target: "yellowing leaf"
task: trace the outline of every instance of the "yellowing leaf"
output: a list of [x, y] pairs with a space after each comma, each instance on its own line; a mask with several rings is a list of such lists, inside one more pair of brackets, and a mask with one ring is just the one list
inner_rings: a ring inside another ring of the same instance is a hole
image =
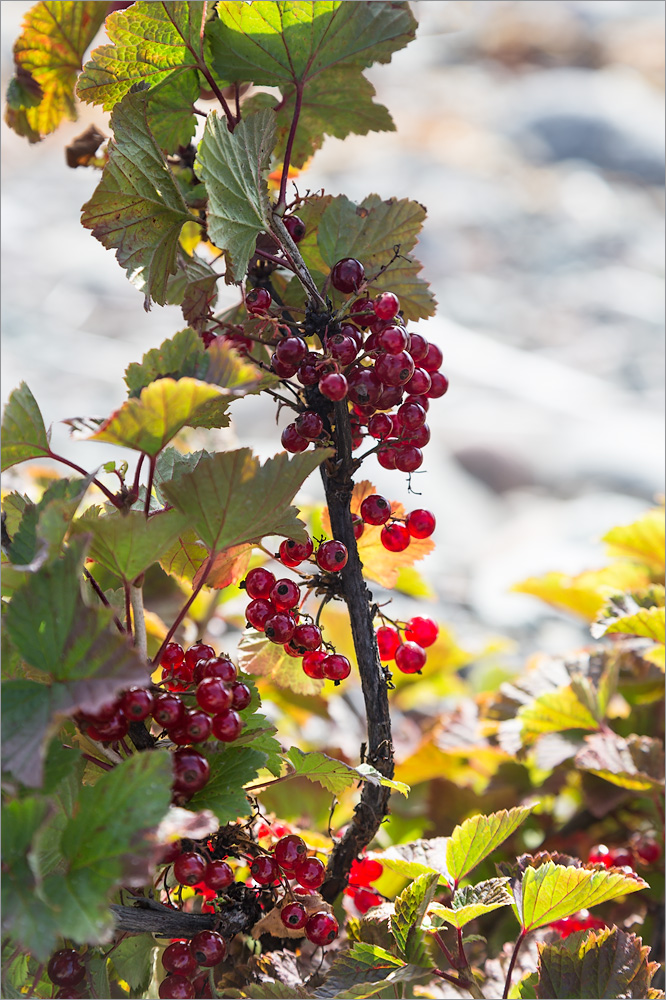
[[[223, 589], [240, 581], [246, 575], [252, 551], [252, 545], [241, 545], [232, 547], [216, 554], [212, 564], [206, 576], [205, 585], [217, 589]], [[199, 583], [204, 567], [200, 567], [192, 581], [195, 588]]]
[[613, 621], [605, 630], [605, 634], [617, 633], [640, 636], [652, 639], [663, 644], [665, 640], [665, 632], [666, 624], [664, 607], [641, 608], [636, 614], [621, 617]]
[[473, 886], [467, 886], [457, 889], [454, 894], [450, 906], [445, 906], [439, 903], [431, 903], [427, 912], [436, 916], [453, 926], [460, 929], [468, 923], [484, 914], [506, 905], [511, 905], [512, 899], [505, 887], [508, 882], [508, 878], [494, 878], [477, 884]]
[[616, 785], [633, 790], [652, 790], [664, 786], [664, 750], [662, 741], [644, 736], [631, 735], [626, 740], [614, 733], [596, 733], [585, 738], [585, 746], [576, 754], [575, 763], [577, 767], [587, 770]]
[[[431, 539], [412, 539], [407, 549], [399, 553], [390, 552], [383, 547], [380, 540], [381, 526], [366, 525], [363, 534], [357, 543], [359, 556], [363, 566], [364, 576], [389, 589], [396, 586], [400, 569], [405, 566], [410, 566], [433, 550], [435, 545]], [[365, 497], [377, 492], [376, 488], [368, 481], [362, 481], [354, 486], [351, 504], [351, 513], [359, 513], [361, 504]], [[392, 512], [395, 516], [405, 518], [405, 508], [401, 503], [391, 502]], [[330, 535], [331, 531], [327, 508], [322, 514], [322, 523], [325, 531]]]
[[572, 576], [558, 572], [550, 572], [541, 577], [531, 577], [512, 586], [513, 591], [532, 595], [559, 609], [577, 614], [589, 621], [593, 621], [600, 613], [610, 597], [619, 591], [635, 590], [645, 586], [650, 582], [649, 575], [643, 567], [628, 563], [616, 563], [599, 570], [588, 571]]
[[605, 534], [602, 540], [607, 544], [610, 554], [627, 558], [647, 565], [654, 571], [663, 575], [665, 567], [665, 529], [663, 508], [655, 508], [648, 511], [636, 521], [628, 525], [615, 527]]
[[570, 685], [541, 695], [519, 709], [517, 716], [522, 725], [521, 732], [522, 739], [527, 742], [544, 733], [576, 729], [598, 730], [599, 723], [586, 706], [582, 704]]
[[288, 688], [298, 694], [313, 695], [322, 690], [323, 682], [309, 677], [303, 672], [301, 659], [290, 656], [281, 645], [269, 641], [262, 633], [250, 631], [243, 636], [238, 648], [238, 665], [245, 673], [268, 677], [272, 683], [279, 687]]
[[457, 886], [460, 880], [471, 871], [485, 858], [489, 855], [520, 826], [532, 811], [532, 807], [518, 807], [486, 815], [481, 814], [469, 818], [460, 825], [455, 827], [446, 845], [447, 868], [453, 885]]

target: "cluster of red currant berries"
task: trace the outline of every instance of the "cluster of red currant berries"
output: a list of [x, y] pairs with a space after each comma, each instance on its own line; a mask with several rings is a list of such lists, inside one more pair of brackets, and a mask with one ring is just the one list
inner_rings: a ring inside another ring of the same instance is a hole
[[601, 929], [607, 926], [603, 920], [590, 914], [587, 909], [582, 909], [571, 916], [552, 922], [549, 927], [555, 930], [564, 938], [578, 931], [593, 929]]
[[646, 866], [653, 865], [661, 855], [661, 849], [657, 841], [647, 838], [637, 837], [633, 844], [623, 847], [616, 847], [610, 848], [603, 844], [598, 844], [590, 849], [588, 857], [588, 863], [595, 864], [601, 864], [608, 868], [622, 868], [629, 871], [635, 870], [637, 866]]
[[378, 861], [371, 858], [362, 858], [353, 861], [350, 873], [348, 886], [344, 891], [345, 895], [352, 897], [354, 905], [360, 913], [365, 914], [370, 909], [381, 904], [383, 900], [382, 896], [369, 887], [380, 878], [383, 872], [383, 865]]
[[208, 973], [204, 970], [212, 968], [227, 957], [227, 945], [221, 934], [212, 930], [199, 931], [191, 940], [174, 940], [165, 950], [162, 955], [162, 964], [167, 975], [160, 984], [157, 995], [164, 1000], [194, 1000], [196, 996], [210, 997]]
[[[312, 621], [302, 620], [299, 608], [304, 598], [299, 585], [289, 578], [276, 578], [273, 573], [261, 566], [249, 571], [243, 583], [250, 600], [245, 610], [246, 619], [253, 628], [264, 633], [269, 640], [282, 646], [290, 656], [302, 658], [303, 671], [310, 677], [338, 682], [350, 675], [351, 662], [346, 657], [323, 648], [323, 639], [320, 627]], [[282, 542], [277, 557], [284, 566], [294, 568], [312, 557], [317, 567], [327, 573], [339, 572], [347, 563], [348, 553], [345, 545], [338, 540], [322, 541], [315, 553], [312, 539], [302, 543], [289, 539]]]
[[409, 674], [420, 673], [427, 660], [425, 649], [433, 644], [437, 638], [439, 629], [436, 623], [431, 619], [415, 615], [403, 626], [394, 627], [383, 625], [377, 629], [376, 636], [381, 660], [394, 661], [401, 672]]
[[385, 498], [377, 494], [371, 494], [362, 501], [360, 508], [360, 515], [356, 515], [355, 525], [360, 521], [360, 530], [354, 530], [357, 538], [361, 536], [365, 524], [383, 526], [380, 536], [381, 543], [386, 550], [393, 552], [405, 551], [413, 539], [426, 539], [435, 531], [436, 521], [432, 512], [424, 509], [417, 509], [408, 513], [404, 521], [393, 515], [390, 502]]

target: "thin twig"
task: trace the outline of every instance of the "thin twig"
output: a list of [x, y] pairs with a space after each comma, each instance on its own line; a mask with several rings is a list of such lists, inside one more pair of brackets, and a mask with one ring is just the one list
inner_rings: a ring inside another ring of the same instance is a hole
[[132, 636], [131, 604], [130, 585], [126, 580], [123, 584], [125, 599], [125, 609], [126, 631], [129, 636]]
[[90, 474], [84, 469], [68, 459], [49, 450], [47, 457], [66, 465], [78, 472], [86, 478], [90, 478], [92, 483], [98, 487], [107, 498], [115, 507], [120, 508], [122, 505], [121, 501], [105, 486], [95, 478], [91, 478]]
[[503, 1000], [507, 1000], [511, 984], [512, 975], [520, 948], [525, 938], [527, 933], [524, 928], [521, 931], [516, 941], [509, 965], [506, 978], [505, 987], [503, 994]]
[[149, 473], [144, 511], [146, 518], [147, 518], [150, 512], [150, 506], [156, 462], [155, 456], [150, 456]]
[[[84, 567], [83, 572], [85, 577], [90, 583], [100, 600], [108, 609], [112, 607], [97, 582], [88, 570]], [[116, 626], [121, 633], [125, 634], [125, 629], [114, 611], [113, 616], [113, 620]]]
[[147, 659], [147, 636], [144, 609], [143, 594], [143, 573], [139, 578], [130, 585], [130, 597], [134, 629], [134, 643], [135, 647], [140, 654]]
[[153, 665], [157, 665], [164, 649], [178, 628], [198, 594], [203, 586], [217, 554], [217, 550], [213, 549], [210, 554], [205, 564], [199, 581], [193, 589], [192, 594], [179, 613], [164, 639], [153, 660]]
[[299, 81], [296, 85], [294, 110], [290, 130], [286, 144], [277, 209], [279, 211], [283, 211], [286, 203], [286, 190], [293, 147], [302, 105], [303, 91], [303, 82]]

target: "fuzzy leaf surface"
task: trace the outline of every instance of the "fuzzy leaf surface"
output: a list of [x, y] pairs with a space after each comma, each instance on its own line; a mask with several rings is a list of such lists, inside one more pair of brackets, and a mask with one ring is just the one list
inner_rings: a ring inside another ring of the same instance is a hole
[[576, 754], [575, 763], [576, 767], [589, 771], [613, 784], [636, 791], [651, 791], [664, 786], [664, 750], [662, 741], [644, 736], [632, 735], [625, 739], [614, 733], [594, 733], [585, 738], [585, 746]]
[[658, 963], [649, 961], [649, 947], [643, 945], [641, 939], [616, 927], [590, 932], [578, 932], [555, 944], [541, 944], [539, 950], [537, 995], [544, 1000], [566, 1000], [572, 996], [583, 1000], [595, 1000], [600, 997], [644, 998], [650, 996], [650, 983], [658, 967]]
[[105, 19], [106, 9], [105, 4], [84, 0], [80, 2], [44, 0], [31, 7], [24, 18], [22, 31], [14, 45], [15, 76], [9, 85], [5, 121], [18, 133], [35, 142], [54, 131], [64, 118], [77, 120], [74, 89], [84, 54]]
[[533, 930], [552, 922], [572, 915], [582, 908], [588, 909], [605, 901], [646, 888], [645, 880], [634, 874], [626, 874], [618, 869], [602, 871], [564, 866], [550, 861], [536, 868], [526, 867], [521, 880], [513, 885], [514, 911], [524, 931]]
[[489, 855], [521, 825], [531, 812], [531, 807], [517, 807], [486, 815], [479, 815], [471, 817], [455, 827], [446, 844], [447, 867], [454, 886]]
[[161, 490], [171, 503], [188, 516], [192, 526], [208, 549], [217, 551], [248, 542], [256, 541], [273, 534], [302, 541], [305, 537], [305, 527], [296, 516], [296, 509], [290, 505], [296, 493], [310, 473], [332, 454], [330, 449], [320, 449], [290, 457], [283, 452], [261, 465], [249, 448], [201, 457], [193, 471], [161, 485]]
[[403, 783], [386, 778], [375, 769], [367, 765], [360, 765], [358, 769], [318, 751], [305, 753], [293, 745], [285, 755], [295, 769], [295, 774], [316, 781], [333, 794], [338, 795], [344, 788], [351, 787], [358, 779], [366, 780], [373, 784], [383, 785], [399, 791], [404, 795], [408, 794], [409, 788]]
[[46, 456], [49, 452], [49, 439], [39, 407], [26, 383], [22, 382], [19, 387], [11, 393], [4, 411], [2, 423], [1, 466], [3, 471], [16, 464], [33, 458]]
[[449, 907], [432, 901], [429, 907], [428, 913], [435, 915], [456, 928], [462, 928], [468, 923], [489, 912], [512, 903], [512, 898], [506, 890], [507, 878], [495, 878], [472, 885], [456, 889]]
[[91, 199], [83, 206], [81, 222], [108, 249], [114, 249], [119, 263], [128, 273], [130, 281], [144, 291], [146, 309], [151, 299], [162, 305], [166, 303], [169, 276], [177, 271], [178, 238], [182, 227], [192, 216], [159, 146], [149, 130], [147, 116], [147, 97], [144, 91], [126, 97], [113, 111], [110, 122], [114, 137], [102, 178]]
[[228, 269], [233, 281], [240, 282], [244, 276], [251, 256], [255, 248], [257, 235], [270, 226], [270, 208], [267, 183], [265, 175], [275, 140], [275, 122], [273, 113], [266, 110], [243, 119], [230, 134], [225, 120], [212, 113], [208, 116], [203, 137], [198, 150], [198, 172], [207, 186], [208, 198], [208, 237], [218, 247], [227, 252]]
[[439, 879], [437, 873], [428, 873], [419, 876], [395, 898], [393, 915], [390, 921], [390, 928], [400, 954], [406, 960], [418, 965], [430, 963], [422, 940], [423, 936], [420, 932], [422, 922], [433, 898]]

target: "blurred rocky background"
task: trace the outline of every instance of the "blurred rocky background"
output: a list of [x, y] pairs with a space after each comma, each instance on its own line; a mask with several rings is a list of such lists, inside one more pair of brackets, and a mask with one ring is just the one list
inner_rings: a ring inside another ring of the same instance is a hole
[[[502, 652], [503, 664], [515, 664], [535, 649], [562, 653], [589, 641], [587, 628], [508, 588], [523, 577], [555, 569], [573, 573], [604, 564], [600, 536], [614, 524], [631, 521], [663, 491], [664, 131], [664, 4], [651, 0], [417, 0], [412, 5], [421, 25], [416, 41], [369, 75], [395, 119], [397, 132], [327, 141], [297, 186], [360, 199], [370, 193], [416, 199], [429, 209], [417, 254], [439, 302], [439, 316], [418, 328], [442, 347], [451, 388], [430, 410], [433, 439], [426, 452], [425, 474], [413, 477], [421, 496], [408, 496], [406, 480], [368, 460], [366, 474], [382, 492], [413, 506], [429, 506], [437, 515], [436, 550], [421, 566], [438, 594], [429, 610], [453, 627], [463, 646], [481, 649], [494, 633], [513, 640]], [[49, 422], [80, 415], [106, 415], [123, 400], [123, 369], [184, 325], [178, 309], [154, 307], [149, 313], [111, 254], [78, 225], [78, 211], [100, 179], [98, 172], [66, 168], [63, 146], [93, 121], [105, 130], [105, 114], [83, 105], [80, 119], [33, 147], [2, 126], [2, 402], [22, 378], [27, 381]], [[252, 445], [263, 457], [278, 450], [268, 401], [242, 401], [242, 418], [225, 441]], [[28, 2], [2, 2], [2, 92], [12, 71], [11, 48]], [[106, 447], [71, 442], [63, 425], [54, 424], [54, 439], [64, 452], [90, 468], [110, 457]], [[397, 599], [406, 616], [417, 613], [413, 601]], [[233, 290], [225, 290], [223, 304], [235, 301]], [[6, 487], [21, 481], [10, 472]]]

